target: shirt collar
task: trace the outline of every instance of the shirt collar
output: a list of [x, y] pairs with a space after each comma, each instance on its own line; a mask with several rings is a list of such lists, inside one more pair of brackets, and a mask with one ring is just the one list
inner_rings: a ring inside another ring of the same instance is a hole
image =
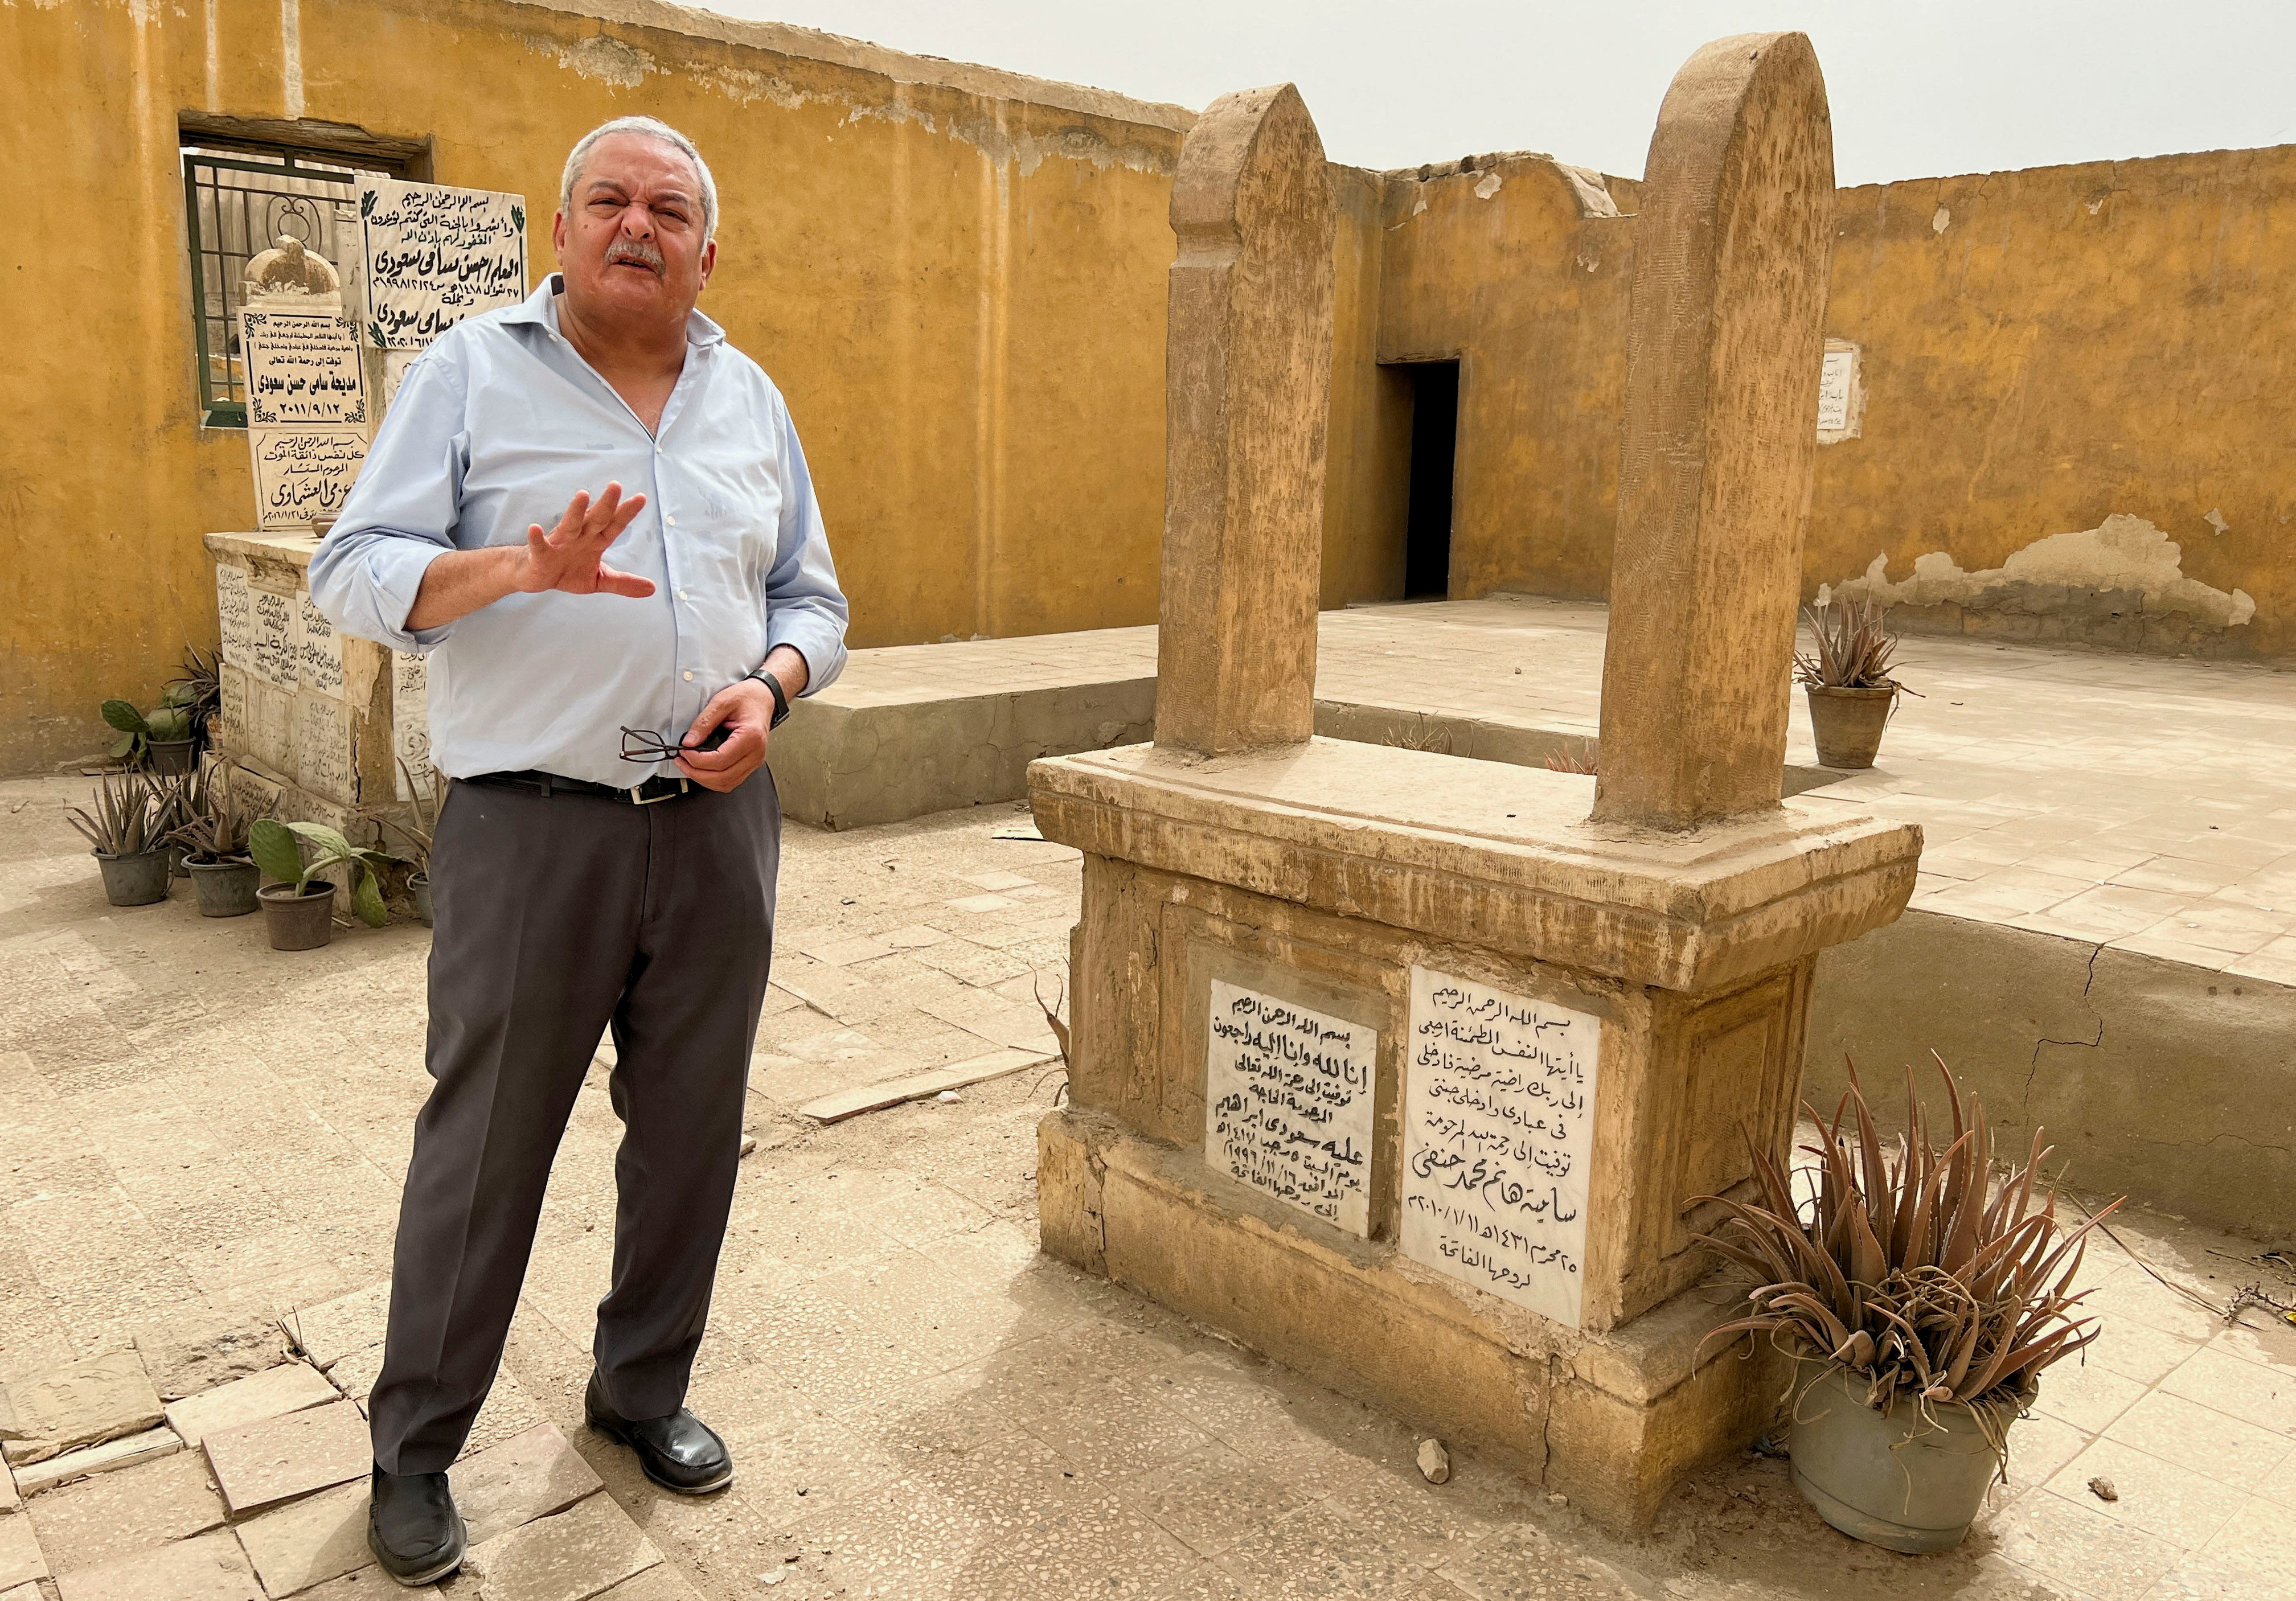
[[[500, 321], [505, 323], [535, 323], [554, 333], [559, 331], [558, 296], [563, 292], [563, 274], [553, 273], [521, 304], [504, 314]], [[687, 334], [689, 345], [699, 348], [722, 342], [726, 335], [721, 326], [697, 309], [688, 314]]]

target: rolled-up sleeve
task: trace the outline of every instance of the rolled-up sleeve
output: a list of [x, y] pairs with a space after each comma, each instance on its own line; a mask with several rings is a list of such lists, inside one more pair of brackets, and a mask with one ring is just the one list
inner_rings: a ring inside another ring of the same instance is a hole
[[454, 548], [468, 446], [464, 400], [468, 384], [451, 335], [412, 364], [387, 414], [340, 515], [310, 562], [309, 583], [313, 601], [338, 629], [409, 653], [426, 653], [450, 635], [453, 625], [411, 631], [405, 625], [430, 563]]
[[780, 452], [784, 491], [774, 564], [766, 579], [768, 649], [788, 644], [804, 656], [808, 667], [807, 696], [832, 684], [845, 666], [849, 604], [839, 585], [825, 530], [808, 470], [792, 420], [784, 405], [779, 407]]

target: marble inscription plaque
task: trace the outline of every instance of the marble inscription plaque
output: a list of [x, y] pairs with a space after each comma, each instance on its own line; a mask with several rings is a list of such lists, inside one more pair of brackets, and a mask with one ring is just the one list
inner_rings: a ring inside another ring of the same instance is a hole
[[387, 178], [365, 182], [359, 194], [370, 341], [383, 349], [420, 350], [463, 318], [517, 303], [527, 294], [524, 202], [522, 195], [408, 183]]
[[430, 737], [427, 717], [427, 658], [418, 654], [393, 653], [391, 658], [392, 731], [395, 763], [406, 765], [396, 772], [397, 797], [403, 802], [414, 799], [406, 774], [410, 770], [419, 782], [430, 787], [434, 783], [427, 769], [430, 760]]
[[355, 323], [348, 317], [249, 311], [242, 313], [242, 348], [247, 374], [248, 421], [251, 427], [299, 426], [359, 429], [368, 421], [365, 383]]
[[1449, 975], [1414, 967], [1406, 1050], [1400, 1243], [1407, 1257], [1576, 1328], [1580, 1319], [1600, 1025], [1598, 1017]]
[[224, 561], [216, 569], [221, 649], [225, 659], [244, 669], [251, 667], [250, 654], [252, 645], [251, 599], [246, 568]]
[[1208, 1163], [1222, 1172], [1357, 1236], [1367, 1235], [1376, 1030], [1216, 979], [1210, 984], [1206, 1088]]
[[266, 590], [250, 590], [250, 648], [245, 664], [259, 681], [289, 691], [296, 689], [295, 633], [296, 598]]
[[308, 693], [297, 697], [300, 726], [296, 747], [297, 778], [303, 788], [343, 805], [356, 805], [355, 764], [350, 747], [349, 719], [340, 700]]
[[298, 595], [299, 605], [296, 645], [297, 674], [301, 688], [340, 698], [344, 690], [343, 643], [330, 622], [305, 592]]
[[307, 528], [316, 519], [336, 517], [364, 462], [367, 441], [357, 429], [249, 429], [260, 529]]

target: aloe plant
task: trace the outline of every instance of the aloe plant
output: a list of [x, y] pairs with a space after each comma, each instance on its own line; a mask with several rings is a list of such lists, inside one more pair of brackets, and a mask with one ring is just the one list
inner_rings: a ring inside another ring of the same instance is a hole
[[160, 848], [162, 843], [161, 792], [150, 777], [139, 772], [128, 771], [102, 774], [92, 796], [93, 811], [77, 806], [68, 808], [68, 817], [99, 854], [116, 857], [139, 854]]
[[1752, 1151], [1762, 1197], [1757, 1205], [1706, 1196], [1729, 1213], [1716, 1234], [1697, 1236], [1751, 1278], [1753, 1315], [1717, 1327], [1708, 1340], [1743, 1332], [1765, 1335], [1795, 1356], [1849, 1371], [1866, 1381], [1868, 1405], [1966, 1403], [1994, 1442], [2040, 1370], [2083, 1348], [2095, 1337], [2095, 1319], [2075, 1316], [2087, 1292], [2072, 1290], [2089, 1230], [2122, 1204], [2117, 1199], [2060, 1238], [2053, 1188], [2042, 1189], [2041, 1167], [2052, 1153], [2037, 1128], [2025, 1161], [1996, 1182], [1991, 1127], [1974, 1097], [1965, 1100], [1942, 1059], [1936, 1058], [1950, 1107], [1952, 1139], [1938, 1149], [1908, 1067], [1906, 1130], [1891, 1151], [1874, 1123], [1855, 1074], [1830, 1124], [1805, 1107], [1823, 1138], [1803, 1149], [1819, 1160], [1802, 1170], [1816, 1178], [1813, 1198], [1798, 1207], [1788, 1177], [1763, 1150]]
[[293, 885], [299, 896], [308, 893], [308, 883], [339, 866], [349, 870], [353, 909], [362, 922], [375, 927], [383, 927], [388, 916], [381, 894], [380, 873], [392, 860], [384, 854], [351, 845], [340, 832], [324, 825], [305, 821], [283, 823], [273, 818], [257, 820], [249, 829], [250, 854], [267, 877]]
[[1890, 673], [1891, 658], [1899, 641], [1887, 627], [1882, 608], [1869, 600], [1857, 604], [1833, 602], [1804, 608], [1804, 617], [1813, 633], [1816, 649], [1795, 656], [1796, 677], [1803, 684], [1824, 687], [1899, 690]]
[[191, 860], [208, 863], [246, 859], [250, 851], [250, 830], [256, 817], [243, 807], [227, 777], [204, 768], [189, 776], [183, 784], [184, 820], [169, 830], [168, 838], [185, 848]]
[[401, 756], [397, 763], [410, 797], [411, 821], [404, 822], [379, 817], [380, 825], [406, 839], [414, 851], [414, 871], [427, 876], [430, 870], [430, 859], [439, 808], [438, 774], [435, 769], [428, 769], [430, 783], [421, 782], [413, 768]]

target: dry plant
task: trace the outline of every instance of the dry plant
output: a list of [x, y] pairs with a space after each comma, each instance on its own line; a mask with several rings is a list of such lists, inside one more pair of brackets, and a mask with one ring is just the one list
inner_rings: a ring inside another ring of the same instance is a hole
[[68, 807], [68, 818], [100, 855], [133, 856], [159, 848], [163, 842], [161, 822], [163, 798], [160, 787], [140, 771], [127, 770], [102, 774], [92, 796], [93, 811], [78, 806]]
[[1544, 764], [1546, 769], [1554, 772], [1583, 775], [1595, 775], [1598, 772], [1598, 755], [1595, 741], [1590, 739], [1578, 740], [1547, 755]]
[[2024, 1164], [1994, 1185], [1992, 1131], [1977, 1100], [1964, 1100], [1942, 1058], [1938, 1058], [1952, 1115], [1952, 1139], [1941, 1151], [1933, 1145], [1911, 1067], [1907, 1068], [1907, 1123], [1892, 1152], [1875, 1126], [1855, 1074], [1831, 1124], [1821, 1123], [1823, 1143], [1807, 1147], [1819, 1183], [1806, 1221], [1778, 1164], [1755, 1148], [1761, 1205], [1710, 1197], [1730, 1213], [1717, 1234], [1698, 1237], [1753, 1278], [1753, 1316], [1721, 1326], [1709, 1338], [1751, 1331], [1802, 1359], [1849, 1369], [1867, 1381], [1867, 1404], [1885, 1411], [1905, 1400], [1919, 1407], [1964, 1402], [1996, 1448], [2041, 1370], [2095, 1339], [2094, 1320], [2073, 1315], [2087, 1292], [2071, 1290], [2090, 1229], [2122, 1204], [2116, 1200], [2060, 1238], [2054, 1186], [2038, 1194], [2042, 1164], [2051, 1154], [2038, 1128]]
[[415, 852], [413, 871], [427, 876], [440, 807], [440, 795], [443, 788], [438, 771], [425, 764], [430, 782], [420, 781], [413, 768], [401, 756], [397, 763], [410, 796], [411, 823], [378, 817], [380, 826], [405, 838]]
[[1856, 604], [1832, 602], [1803, 608], [1803, 615], [1815, 639], [1815, 652], [1796, 654], [1796, 677], [1801, 683], [1824, 687], [1873, 689], [1900, 688], [1890, 675], [1890, 659], [1899, 641], [1886, 626], [1882, 608], [1869, 600]]

